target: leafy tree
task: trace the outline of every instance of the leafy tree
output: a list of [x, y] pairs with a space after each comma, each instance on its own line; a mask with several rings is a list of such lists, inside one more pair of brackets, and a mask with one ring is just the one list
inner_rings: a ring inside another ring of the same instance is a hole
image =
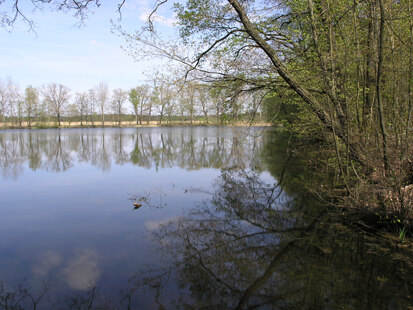
[[146, 110], [150, 97], [149, 89], [148, 85], [143, 85], [137, 87], [130, 90], [129, 95], [129, 101], [132, 103], [135, 116], [136, 125], [137, 123], [142, 124], [142, 119], [144, 110]]
[[24, 100], [25, 107], [25, 111], [27, 118], [28, 126], [29, 128], [31, 127], [31, 123], [33, 116], [38, 122], [38, 114], [39, 100], [38, 93], [37, 89], [29, 85], [25, 90], [25, 102]]

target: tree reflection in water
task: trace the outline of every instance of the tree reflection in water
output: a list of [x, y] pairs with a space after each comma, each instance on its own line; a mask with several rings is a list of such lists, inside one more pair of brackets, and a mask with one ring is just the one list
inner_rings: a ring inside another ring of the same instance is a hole
[[[318, 205], [302, 204], [296, 199], [287, 197], [277, 185], [265, 183], [257, 172], [234, 168], [223, 171], [216, 183], [211, 198], [184, 216], [160, 225], [152, 234], [159, 253], [165, 259], [160, 266], [149, 266], [138, 273], [133, 279], [134, 286], [125, 296], [131, 295], [143, 288], [153, 288], [157, 304], [169, 305], [174, 304], [177, 308], [190, 309], [341, 309], [404, 309], [411, 304], [412, 279], [411, 250], [399, 248], [378, 242], [368, 235], [355, 233], [338, 222], [332, 223], [327, 220], [326, 209]], [[179, 293], [173, 299], [170, 295], [171, 285], [177, 285]]]
[[[55, 172], [63, 172], [75, 166], [76, 161], [87, 163], [103, 171], [111, 171], [112, 164], [121, 165], [131, 163], [148, 169], [171, 168], [176, 166], [187, 170], [198, 170], [202, 168], [219, 168], [237, 165], [244, 168], [251, 159], [257, 157], [255, 144], [255, 140], [251, 137], [245, 137], [240, 143], [239, 138], [226, 137], [225, 131], [218, 128], [209, 129], [201, 128], [171, 128], [163, 130], [127, 129], [99, 129], [19, 131], [6, 132], [0, 133], [0, 171], [4, 179], [17, 179], [24, 174], [25, 163], [33, 171], [40, 169]], [[233, 134], [237, 135], [237, 131], [233, 128]]]

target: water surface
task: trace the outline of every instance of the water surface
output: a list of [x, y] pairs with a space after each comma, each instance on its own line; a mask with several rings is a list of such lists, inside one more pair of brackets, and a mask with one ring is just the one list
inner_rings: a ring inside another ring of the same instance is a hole
[[[293, 309], [318, 308], [326, 309], [349, 308], [403, 309], [411, 304], [412, 280], [411, 249], [394, 248], [373, 237], [352, 231], [341, 223], [331, 222], [326, 215], [326, 209], [310, 194], [309, 186], [322, 182], [323, 174], [308, 170], [308, 160], [315, 154], [291, 152], [288, 146], [294, 142], [290, 135], [269, 129], [200, 127], [192, 128], [87, 129], [4, 131], [0, 133], [0, 279], [3, 284], [0, 294], [0, 310], [6, 299], [27, 308], [32, 308], [33, 300], [39, 299], [38, 308], [45, 309], [91, 308], [153, 309], [157, 307], [227, 309], [232, 308]], [[133, 203], [143, 205], [135, 211]]]

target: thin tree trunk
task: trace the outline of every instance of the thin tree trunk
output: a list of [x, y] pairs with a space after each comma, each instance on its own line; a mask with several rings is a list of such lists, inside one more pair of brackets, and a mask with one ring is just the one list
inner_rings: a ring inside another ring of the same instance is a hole
[[152, 106], [150, 106], [149, 109], [148, 115], [147, 124], [149, 124], [151, 118], [151, 114]]
[[409, 40], [410, 38], [409, 47], [409, 68], [408, 77], [409, 75], [408, 82], [408, 111], [406, 127], [405, 142], [405, 151], [407, 151], [409, 143], [410, 124], [413, 107], [412, 98], [412, 89], [413, 67], [413, 24], [412, 15], [411, 0], [408, 1], [409, 23], [409, 36], [410, 34]]
[[[106, 127], [105, 126], [104, 111], [102, 106], [101, 112], [102, 126], [102, 127]], [[92, 115], [92, 121], [93, 119], [93, 113]], [[93, 124], [93, 121], [92, 122]]]
[[377, 76], [376, 89], [378, 110], [378, 114], [382, 138], [383, 154], [383, 160], [386, 172], [390, 169], [388, 158], [387, 133], [384, 118], [384, 111], [382, 99], [381, 84], [382, 74], [383, 58], [384, 28], [385, 18], [384, 5], [383, 0], [379, 0], [380, 10], [380, 20], [378, 52]]
[[366, 66], [364, 93], [365, 99], [363, 108], [363, 112], [362, 127], [367, 135], [369, 120], [372, 114], [372, 108], [374, 100], [374, 90], [375, 86], [374, 77], [372, 72], [375, 70], [374, 57], [374, 22], [375, 10], [374, 1], [376, 0], [371, 0], [368, 19], [369, 19], [367, 38]]

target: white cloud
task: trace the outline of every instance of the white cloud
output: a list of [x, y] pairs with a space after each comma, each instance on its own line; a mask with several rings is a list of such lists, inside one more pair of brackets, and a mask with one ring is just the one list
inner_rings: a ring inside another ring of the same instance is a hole
[[[156, 13], [155, 12], [152, 16], [154, 22], [156, 22], [169, 27], [173, 27], [176, 23], [177, 21], [175, 16], [174, 16], [170, 18], [165, 17]], [[144, 11], [139, 17], [140, 21], [143, 22], [147, 22], [150, 15], [150, 12], [148, 11]]]

